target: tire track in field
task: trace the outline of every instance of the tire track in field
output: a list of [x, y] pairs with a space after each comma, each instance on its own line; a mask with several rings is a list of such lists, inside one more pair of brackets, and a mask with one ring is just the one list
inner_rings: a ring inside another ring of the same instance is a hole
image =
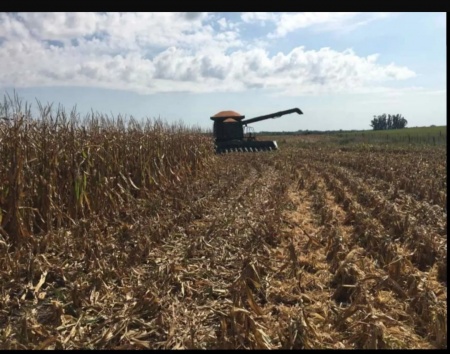
[[[277, 277], [278, 282], [274, 284], [274, 296], [283, 306], [285, 313], [296, 312], [300, 314], [296, 317], [303, 319], [304, 324], [296, 329], [301, 330], [305, 333], [294, 348], [333, 348], [340, 349], [353, 347], [345, 339], [345, 333], [334, 324], [339, 309], [332, 297], [336, 289], [331, 283], [333, 275], [330, 271], [330, 262], [332, 261], [327, 252], [329, 240], [334, 237], [338, 238], [347, 234], [348, 227], [339, 222], [339, 215], [335, 215], [333, 229], [326, 229], [320, 222], [322, 216], [316, 208], [315, 201], [315, 193], [323, 188], [316, 175], [308, 173], [308, 167], [301, 166], [299, 172], [301, 183], [291, 183], [289, 190], [289, 196], [292, 207], [284, 212], [286, 225], [285, 234], [276, 255], [284, 261], [281, 265], [282, 272]], [[288, 283], [293, 283], [288, 289], [281, 290]], [[332, 232], [333, 236], [328, 235]]]
[[[264, 158], [258, 160], [258, 155], [251, 156], [227, 156], [217, 165], [219, 177], [233, 163], [225, 159], [240, 159], [240, 165], [245, 163], [247, 168], [232, 171], [235, 182], [222, 197], [206, 203], [202, 218], [190, 223], [176, 234], [166, 240], [164, 246], [151, 256], [162, 260], [160, 277], [165, 275], [168, 279], [167, 284], [161, 291], [172, 291], [165, 302], [163, 318], [165, 322], [171, 323], [163, 348], [235, 348], [243, 345], [235, 341], [237, 334], [229, 333], [229, 329], [223, 327], [232, 315], [231, 310], [236, 300], [235, 282], [253, 255], [255, 261], [265, 255], [258, 255], [261, 251], [253, 247], [252, 240], [255, 236], [252, 224], [258, 225], [270, 193], [278, 179], [273, 168], [261, 168]], [[246, 343], [251, 347], [252, 343]]]

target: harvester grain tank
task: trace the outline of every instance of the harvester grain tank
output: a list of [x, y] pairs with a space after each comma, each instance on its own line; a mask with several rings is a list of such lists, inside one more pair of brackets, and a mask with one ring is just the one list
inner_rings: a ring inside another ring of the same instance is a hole
[[[243, 152], [264, 151], [277, 150], [278, 148], [276, 141], [257, 141], [255, 136], [247, 125], [253, 123], [272, 118], [277, 118], [287, 114], [294, 113], [303, 114], [303, 112], [298, 108], [291, 109], [247, 119], [243, 119], [246, 117], [234, 111], [222, 111], [209, 118], [214, 121], [213, 128], [213, 133], [215, 140], [215, 147], [216, 153], [234, 152], [237, 151]], [[246, 133], [244, 133], [244, 127], [247, 129]]]

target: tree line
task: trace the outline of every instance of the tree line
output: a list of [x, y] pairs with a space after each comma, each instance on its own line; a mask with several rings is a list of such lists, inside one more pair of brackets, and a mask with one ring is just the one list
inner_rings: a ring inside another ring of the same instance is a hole
[[400, 114], [390, 115], [383, 114], [383, 115], [374, 116], [373, 120], [371, 122], [370, 126], [375, 130], [401, 129], [405, 128], [407, 124], [407, 120]]

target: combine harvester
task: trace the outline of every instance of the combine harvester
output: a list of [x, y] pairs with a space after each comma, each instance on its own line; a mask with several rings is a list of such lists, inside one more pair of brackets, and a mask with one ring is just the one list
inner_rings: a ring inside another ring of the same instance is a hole
[[[272, 118], [280, 117], [287, 114], [293, 113], [304, 114], [299, 108], [294, 108], [287, 110], [278, 112], [249, 119], [244, 120], [245, 116], [233, 111], [222, 111], [209, 118], [214, 121], [213, 129], [213, 133], [215, 140], [215, 150], [217, 154], [232, 152], [245, 152], [264, 151], [277, 150], [278, 148], [276, 141], [257, 141], [252, 127], [247, 127], [248, 124]], [[244, 127], [247, 129], [244, 135]]]

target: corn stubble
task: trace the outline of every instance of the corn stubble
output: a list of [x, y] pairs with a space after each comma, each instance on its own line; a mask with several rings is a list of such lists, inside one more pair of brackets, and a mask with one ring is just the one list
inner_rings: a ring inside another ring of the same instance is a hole
[[0, 120], [0, 349], [203, 349], [418, 348], [447, 348], [447, 297], [446, 150], [432, 147], [413, 150], [375, 146], [355, 146], [342, 149], [330, 143], [287, 143], [277, 153], [250, 153], [214, 156], [211, 141], [195, 129], [150, 120], [144, 123], [93, 113], [82, 119], [73, 111], [39, 105], [39, 117], [31, 118], [30, 107], [6, 96], [0, 114], [10, 119]]

